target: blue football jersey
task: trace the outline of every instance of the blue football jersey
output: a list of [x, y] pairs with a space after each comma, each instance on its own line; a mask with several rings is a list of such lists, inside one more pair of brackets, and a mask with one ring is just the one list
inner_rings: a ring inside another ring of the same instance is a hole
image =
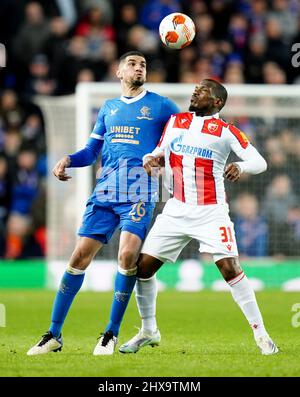
[[102, 194], [104, 200], [124, 202], [141, 200], [146, 201], [157, 192], [157, 181], [148, 177], [142, 166], [142, 159], [145, 154], [151, 152], [156, 146], [160, 138], [166, 123], [171, 115], [179, 112], [178, 107], [167, 98], [151, 92], [143, 91], [140, 95], [128, 98], [123, 96], [119, 98], [106, 101], [100, 109], [91, 137], [105, 141], [102, 148], [101, 173], [96, 185], [97, 196], [100, 201]]

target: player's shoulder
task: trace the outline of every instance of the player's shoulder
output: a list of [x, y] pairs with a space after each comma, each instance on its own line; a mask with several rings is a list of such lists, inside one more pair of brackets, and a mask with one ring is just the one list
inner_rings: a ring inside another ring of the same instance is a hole
[[173, 115], [176, 120], [192, 120], [193, 118], [193, 113], [191, 112], [181, 112], [177, 113]]
[[149, 98], [150, 98], [163, 101], [168, 98], [157, 93], [150, 91], [147, 90], [146, 96]]
[[162, 103], [169, 104], [174, 104], [174, 102], [169, 98], [165, 96], [163, 96], [157, 93], [150, 91], [147, 90], [147, 93], [146, 98], [154, 101], [158, 101]]
[[230, 138], [234, 137], [240, 144], [243, 148], [246, 148], [250, 142], [245, 133], [232, 123], [226, 123], [226, 130], [227, 134]]
[[151, 92], [147, 91], [147, 95], [145, 97], [145, 101], [151, 105], [155, 106], [160, 108], [160, 113], [162, 117], [166, 121], [167, 121], [169, 117], [173, 114], [177, 113], [179, 110], [178, 106], [169, 98], [150, 91]]
[[171, 117], [174, 119], [173, 128], [183, 128], [188, 129], [192, 121], [193, 117], [193, 113], [189, 112], [180, 112], [175, 114], [174, 113]]
[[188, 111], [184, 112], [178, 112], [173, 116], [176, 116], [178, 118], [187, 117], [191, 117], [191, 118], [193, 117], [193, 113]]
[[106, 99], [102, 104], [100, 109], [102, 114], [111, 114], [112, 109], [114, 110], [120, 106], [120, 98], [115, 98], [111, 99]]
[[112, 105], [117, 103], [120, 102], [120, 97], [116, 98], [107, 99], [105, 100], [102, 106], [109, 107]]

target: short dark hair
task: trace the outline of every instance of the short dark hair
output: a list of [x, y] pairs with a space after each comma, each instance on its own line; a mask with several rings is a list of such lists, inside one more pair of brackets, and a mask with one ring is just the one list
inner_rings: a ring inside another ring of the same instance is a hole
[[146, 59], [144, 55], [144, 54], [139, 51], [131, 51], [127, 52], [120, 56], [119, 61], [120, 62], [124, 60], [129, 56], [139, 56], [144, 58], [145, 59]]
[[222, 103], [222, 106], [218, 109], [220, 110], [223, 108], [227, 100], [228, 94], [226, 88], [221, 84], [217, 81], [213, 79], [204, 79], [203, 81], [207, 81], [212, 89], [213, 94], [216, 98], [221, 99]]
[[24, 142], [19, 149], [19, 153], [24, 152], [31, 152], [35, 154], [36, 156], [37, 154], [37, 153], [33, 145], [28, 142]]

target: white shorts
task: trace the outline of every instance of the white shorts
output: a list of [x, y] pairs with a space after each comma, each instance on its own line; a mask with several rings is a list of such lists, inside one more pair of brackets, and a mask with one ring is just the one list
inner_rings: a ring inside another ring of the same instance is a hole
[[155, 222], [148, 235], [143, 245], [141, 252], [152, 256], [164, 262], [166, 261], [175, 262], [183, 248], [193, 239], [199, 240], [199, 251], [205, 253], [212, 253], [215, 262], [225, 257], [237, 257], [238, 253], [233, 223], [232, 223], [228, 214], [228, 204], [215, 204], [211, 205], [195, 206], [187, 204], [172, 198], [167, 201], [162, 214], [158, 215]]

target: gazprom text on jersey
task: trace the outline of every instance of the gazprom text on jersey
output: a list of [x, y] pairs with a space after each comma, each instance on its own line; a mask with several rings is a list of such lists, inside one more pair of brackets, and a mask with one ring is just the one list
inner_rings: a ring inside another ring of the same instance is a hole
[[200, 157], [211, 159], [213, 154], [212, 150], [207, 149], [199, 147], [187, 145], [184, 145], [180, 143], [172, 143], [171, 146], [173, 151], [177, 153], [179, 152], [184, 154], [188, 154]]

